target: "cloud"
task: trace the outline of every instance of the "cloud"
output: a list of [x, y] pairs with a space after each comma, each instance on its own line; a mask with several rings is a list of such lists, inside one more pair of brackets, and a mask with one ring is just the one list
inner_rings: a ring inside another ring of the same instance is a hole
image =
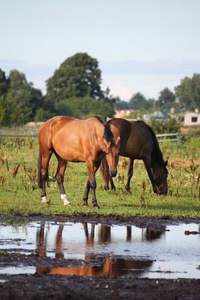
[[132, 96], [134, 92], [133, 91], [131, 88], [125, 85], [121, 82], [114, 82], [109, 85], [110, 90], [110, 94], [113, 96], [121, 98], [122, 100], [126, 99], [129, 100]]
[[183, 74], [187, 75], [189, 73], [196, 73], [200, 72], [200, 61], [183, 61], [179, 62], [171, 60], [160, 60], [156, 61], [126, 61], [112, 62], [108, 62], [104, 61], [100, 63], [100, 67], [103, 71], [103, 73], [108, 74], [164, 74]]
[[20, 60], [0, 60], [0, 65], [2, 66], [6, 66], [11, 65], [9, 66], [18, 65], [23, 65], [24, 63], [24, 61]]

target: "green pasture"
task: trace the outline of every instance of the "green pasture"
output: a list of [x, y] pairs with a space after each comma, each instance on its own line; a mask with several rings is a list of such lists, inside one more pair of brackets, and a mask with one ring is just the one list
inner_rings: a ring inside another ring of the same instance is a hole
[[88, 214], [117, 215], [121, 215], [125, 217], [152, 217], [159, 218], [164, 217], [177, 218], [200, 218], [200, 137], [194, 137], [189, 139], [186, 143], [159, 143], [165, 160], [168, 159], [169, 163], [168, 169], [169, 173], [168, 179], [169, 191], [168, 196], [158, 196], [153, 193], [151, 185], [144, 167], [143, 162], [137, 162], [134, 167], [134, 174], [131, 183], [131, 192], [127, 193], [125, 189], [128, 167], [128, 159], [121, 158], [119, 164], [117, 177], [114, 179], [116, 187], [116, 191], [104, 191], [101, 176], [98, 171], [96, 175], [97, 187], [96, 193], [98, 203], [101, 209], [97, 210], [92, 208], [91, 195], [89, 195], [89, 208], [82, 208], [83, 201], [82, 199], [87, 178], [87, 171], [85, 163], [69, 163], [65, 175], [65, 187], [67, 196], [72, 205], [71, 207], [64, 207], [60, 197], [58, 187], [54, 177], [56, 170], [56, 160], [53, 156], [49, 168], [49, 188], [47, 188], [47, 197], [50, 201], [50, 205], [41, 204], [41, 192], [37, 187], [38, 140], [29, 138], [0, 138], [0, 215], [21, 215], [25, 216], [37, 214], [50, 215], [77, 215], [81, 213]]

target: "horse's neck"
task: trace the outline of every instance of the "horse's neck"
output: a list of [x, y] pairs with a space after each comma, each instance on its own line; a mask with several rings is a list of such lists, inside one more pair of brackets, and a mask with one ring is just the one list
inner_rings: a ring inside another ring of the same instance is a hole
[[98, 145], [100, 149], [99, 150], [105, 151], [105, 144], [103, 142], [103, 138], [105, 129], [104, 125], [100, 123], [101, 124], [95, 124], [95, 126], [93, 128], [94, 131], [92, 135], [92, 131], [91, 134], [92, 138], [93, 138], [95, 139], [91, 142]]
[[157, 159], [156, 161], [156, 158], [152, 156], [152, 160], [151, 163], [153, 171], [157, 170], [161, 168], [160, 164], [159, 164]]

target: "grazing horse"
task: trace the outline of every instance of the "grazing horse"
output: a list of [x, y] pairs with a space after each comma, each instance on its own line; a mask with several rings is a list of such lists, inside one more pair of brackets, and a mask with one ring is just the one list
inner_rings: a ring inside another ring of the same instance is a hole
[[60, 192], [61, 198], [65, 205], [71, 205], [66, 196], [63, 184], [64, 174], [67, 165], [67, 161], [76, 162], [87, 162], [88, 178], [85, 191], [83, 198], [84, 201], [83, 206], [88, 206], [87, 200], [90, 188], [92, 192], [92, 202], [94, 208], [99, 208], [95, 193], [96, 185], [95, 174], [100, 165], [102, 159], [105, 155], [109, 171], [110, 176], [116, 176], [119, 153], [119, 148], [118, 146], [120, 138], [115, 141], [112, 133], [108, 125], [103, 123], [98, 117], [93, 117], [86, 120], [79, 120], [71, 117], [61, 116], [57, 116], [45, 122], [41, 127], [38, 134], [40, 147], [38, 169], [38, 187], [42, 189], [41, 195], [42, 199], [42, 203], [48, 203], [46, 195], [45, 184], [48, 177], [48, 167], [52, 152], [56, 155], [58, 162], [58, 166], [56, 174], [56, 178]]
[[[168, 163], [163, 161], [163, 157], [156, 138], [155, 134], [151, 128], [151, 127], [146, 124], [142, 121], [130, 122], [128, 120], [117, 118], [110, 120], [106, 123], [110, 128], [113, 133], [115, 141], [120, 136], [120, 142], [119, 155], [130, 158], [129, 163], [128, 178], [126, 186], [126, 190], [130, 190], [130, 181], [133, 174], [133, 167], [134, 159], [140, 159], [144, 162], [148, 175], [153, 187], [154, 192], [158, 194], [167, 194], [168, 188], [167, 182], [167, 178], [168, 172], [166, 167]], [[111, 184], [111, 190], [115, 188], [113, 181], [108, 172], [108, 167], [106, 162], [103, 158], [100, 169], [103, 180], [104, 188], [107, 189], [109, 188], [109, 181]]]

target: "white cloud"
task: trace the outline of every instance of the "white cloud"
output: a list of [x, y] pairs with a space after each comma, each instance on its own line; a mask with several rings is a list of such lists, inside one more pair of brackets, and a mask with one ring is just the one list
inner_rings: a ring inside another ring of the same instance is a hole
[[[134, 93], [135, 92], [131, 89], [132, 88], [125, 85], [121, 82], [114, 82], [109, 85], [110, 93], [113, 96], [118, 97], [122, 100], [124, 100], [129, 101], [132, 96]], [[104, 86], [103, 89], [105, 89]]]

